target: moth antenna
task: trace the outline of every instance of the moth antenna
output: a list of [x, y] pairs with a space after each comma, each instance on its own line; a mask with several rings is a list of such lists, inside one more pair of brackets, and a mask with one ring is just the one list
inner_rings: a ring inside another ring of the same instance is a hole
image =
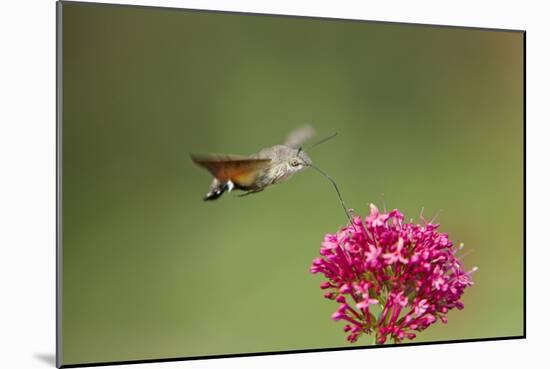
[[330, 135], [322, 139], [311, 145], [308, 149], [311, 149], [332, 139], [333, 138], [337, 135], [337, 132], [335, 132]]
[[316, 170], [330, 181], [334, 187], [339, 198], [341, 205], [344, 210], [347, 217], [351, 225], [355, 228], [355, 225], [354, 225], [351, 217], [347, 208], [341, 195], [341, 193], [335, 181], [326, 173], [316, 166], [312, 164], [308, 164], [310, 166]]

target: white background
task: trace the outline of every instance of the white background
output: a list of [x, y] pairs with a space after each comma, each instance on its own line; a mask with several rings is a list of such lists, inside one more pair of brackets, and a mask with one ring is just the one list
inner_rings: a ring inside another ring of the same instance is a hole
[[[2, 2], [0, 13], [0, 233], [0, 289], [0, 366], [7, 368], [53, 367], [55, 344], [55, 75], [55, 4], [53, 0], [19, 1]], [[520, 29], [527, 29], [527, 224], [527, 272], [528, 310], [527, 340], [422, 346], [393, 349], [367, 350], [209, 360], [137, 365], [131, 368], [235, 368], [278, 367], [292, 365], [328, 368], [349, 365], [384, 367], [464, 368], [482, 366], [516, 368], [538, 359], [548, 363], [546, 355], [549, 325], [548, 296], [549, 244], [547, 234], [548, 184], [548, 127], [550, 48], [548, 19], [550, 12], [544, 10], [544, 1], [409, 1], [308, 1], [272, 0], [259, 2], [251, 0], [143, 1], [118, 1], [136, 4], [361, 19]], [[507, 275], [493, 276], [506, 281]]]

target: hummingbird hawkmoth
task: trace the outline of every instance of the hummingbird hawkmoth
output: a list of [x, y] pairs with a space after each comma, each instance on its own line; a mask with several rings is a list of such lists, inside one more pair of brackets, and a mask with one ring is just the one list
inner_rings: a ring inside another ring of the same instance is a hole
[[[309, 124], [293, 130], [287, 137], [284, 143], [266, 148], [255, 154], [248, 156], [209, 154], [211, 155], [191, 155], [192, 162], [207, 170], [213, 177], [209, 190], [204, 197], [204, 201], [215, 200], [226, 192], [230, 192], [234, 189], [244, 191], [240, 196], [244, 196], [262, 191], [267, 187], [287, 180], [296, 173], [310, 167], [318, 171], [332, 183], [337, 193], [348, 218], [351, 223], [351, 218], [344, 203], [336, 182], [322, 170], [313, 164], [312, 160], [304, 151], [301, 145], [315, 135], [315, 131]], [[310, 146], [314, 147], [336, 136], [335, 133]]]
[[256, 154], [249, 156], [225, 155], [190, 155], [193, 162], [210, 172], [214, 178], [207, 193], [204, 197], [205, 201], [218, 199], [225, 191], [231, 192], [233, 189], [245, 191], [241, 196], [259, 192], [271, 185], [280, 183], [288, 179], [294, 174], [309, 167], [313, 163], [308, 155], [302, 150], [300, 145], [313, 136], [315, 132], [311, 126], [307, 125], [292, 131], [283, 144], [265, 148]]

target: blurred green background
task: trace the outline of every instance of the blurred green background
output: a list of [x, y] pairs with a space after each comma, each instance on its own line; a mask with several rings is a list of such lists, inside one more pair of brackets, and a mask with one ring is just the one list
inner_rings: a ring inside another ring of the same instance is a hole
[[[322, 298], [321, 276], [309, 274], [310, 262], [317, 256], [324, 233], [335, 231], [347, 221], [331, 185], [315, 171], [306, 171], [259, 194], [243, 198], [229, 194], [210, 204], [201, 200], [212, 178], [190, 162], [188, 152], [250, 154], [283, 141], [289, 130], [308, 122], [323, 136], [338, 131], [338, 138], [309, 152], [314, 161], [338, 182], [348, 206], [365, 215], [370, 202], [401, 210], [415, 220], [423, 206], [427, 218], [440, 211], [441, 229], [472, 252], [463, 260], [467, 269], [477, 265], [473, 286], [464, 295], [465, 310], [450, 312], [448, 325], [438, 323], [419, 335], [415, 342], [522, 335], [523, 326], [523, 33], [361, 22], [91, 5], [64, 3], [62, 16], [63, 116], [62, 126], [63, 364], [348, 346], [340, 323], [329, 319], [337, 304]], [[356, 345], [370, 344], [365, 336]]]

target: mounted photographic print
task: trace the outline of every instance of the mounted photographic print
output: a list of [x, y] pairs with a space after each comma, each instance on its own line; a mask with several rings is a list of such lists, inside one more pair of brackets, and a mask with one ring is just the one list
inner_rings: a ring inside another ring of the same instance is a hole
[[525, 338], [525, 174], [524, 119], [525, 31], [505, 30], [71, 2], [58, 2], [58, 158], [57, 365], [72, 366], [371, 348], [390, 346], [396, 355], [404, 345]]

